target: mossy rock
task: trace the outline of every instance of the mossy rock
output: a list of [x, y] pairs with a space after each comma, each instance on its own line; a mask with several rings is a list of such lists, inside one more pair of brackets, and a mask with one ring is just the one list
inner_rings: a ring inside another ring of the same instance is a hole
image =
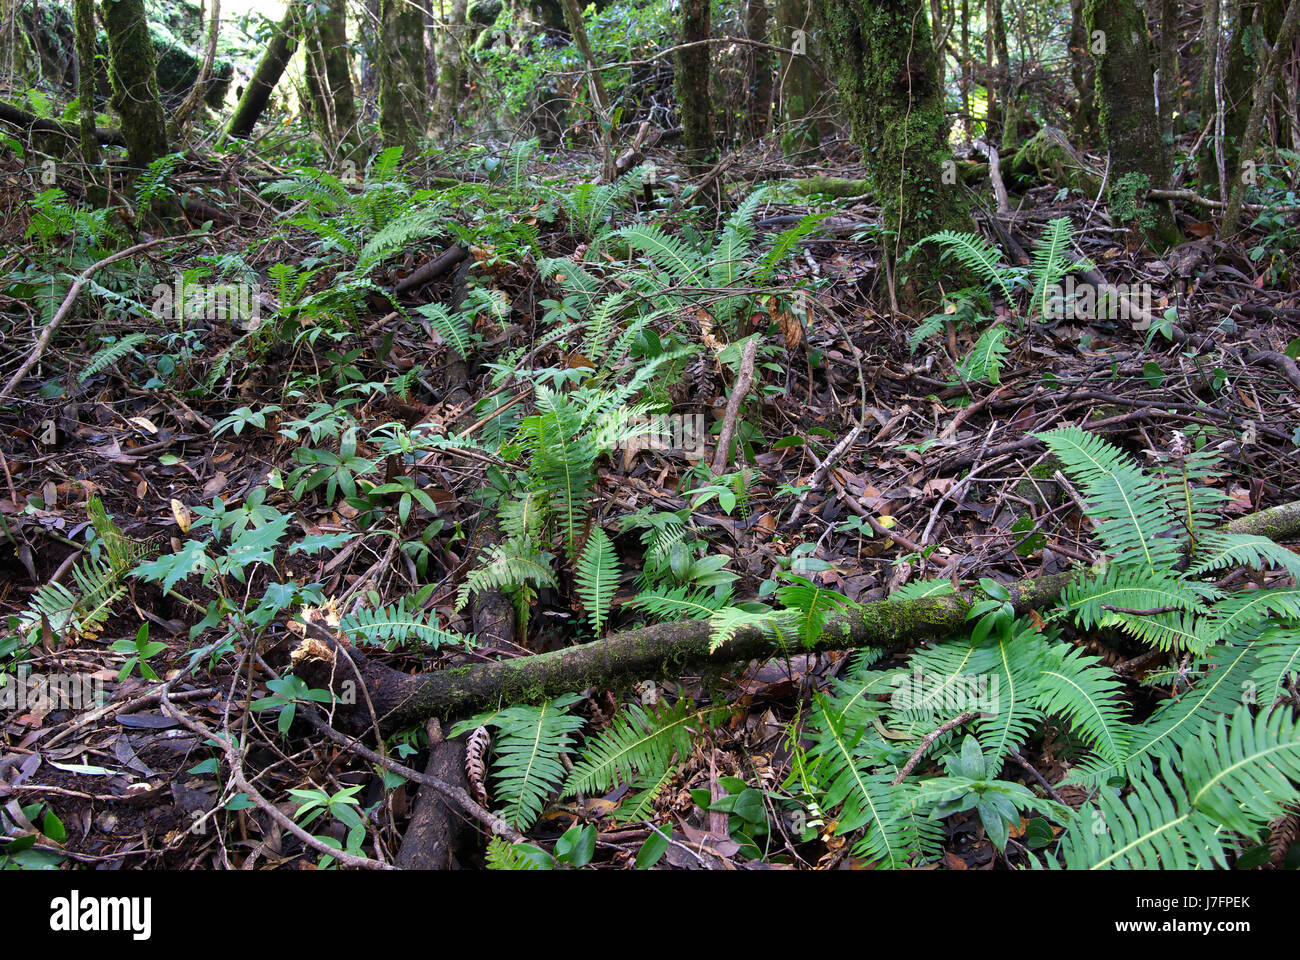
[[482, 26], [489, 26], [495, 23], [504, 6], [503, 0], [469, 0], [467, 7], [467, 16], [468, 22]]
[[1044, 126], [1019, 149], [1009, 164], [1010, 172], [1019, 176], [1032, 175], [1040, 177], [1058, 186], [1079, 190], [1082, 194], [1095, 196], [1100, 190], [1100, 179], [1088, 170], [1082, 159], [1061, 130], [1050, 126]]

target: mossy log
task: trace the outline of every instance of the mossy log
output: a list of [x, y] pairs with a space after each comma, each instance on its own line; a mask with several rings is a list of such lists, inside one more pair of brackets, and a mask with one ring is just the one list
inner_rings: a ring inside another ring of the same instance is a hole
[[[343, 644], [318, 616], [308, 616], [305, 638], [293, 652], [294, 671], [312, 686], [333, 689], [343, 702], [355, 704], [348, 719], [358, 730], [371, 724], [366, 698], [356, 688], [363, 685], [383, 731], [388, 732], [425, 721], [428, 717], [452, 718], [497, 705], [539, 701], [586, 687], [621, 688], [646, 680], [675, 679], [692, 670], [718, 669], [733, 664], [779, 657], [783, 651], [766, 631], [756, 627], [743, 628], [716, 650], [710, 652], [710, 628], [707, 620], [670, 622], [629, 630], [586, 644], [533, 656], [410, 675], [386, 666]], [[911, 600], [881, 600], [829, 619], [822, 636], [810, 649], [815, 652], [863, 647], [892, 647], [951, 634], [963, 628], [972, 599], [962, 593]], [[1018, 613], [1050, 603], [1075, 577], [1071, 572], [1007, 585]], [[336, 656], [344, 648], [347, 657]]]

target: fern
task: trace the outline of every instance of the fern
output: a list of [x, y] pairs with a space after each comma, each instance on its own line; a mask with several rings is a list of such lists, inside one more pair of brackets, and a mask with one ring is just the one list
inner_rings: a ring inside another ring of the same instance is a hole
[[1010, 304], [1014, 302], [1014, 288], [1020, 281], [1023, 271], [1001, 265], [1001, 252], [977, 234], [945, 230], [928, 236], [913, 246], [906, 254], [909, 260], [924, 243], [933, 242], [941, 246], [943, 259], [953, 258], [963, 268], [976, 276], [988, 286], [996, 286], [1005, 301]]
[[921, 842], [916, 833], [916, 821], [902, 814], [908, 789], [892, 784], [892, 770], [879, 770], [884, 764], [885, 745], [867, 736], [870, 726], [851, 727], [820, 694], [814, 700], [809, 733], [813, 740], [802, 766], [819, 794], [819, 806], [827, 812], [840, 807], [835, 830], [836, 835], [845, 835], [860, 829], [865, 831], [854, 847], [855, 854], [892, 870], [906, 867], [913, 856], [921, 852]]
[[446, 211], [427, 205], [407, 210], [386, 225], [366, 241], [359, 254], [357, 270], [364, 273], [399, 251], [403, 251], [418, 242], [445, 231], [447, 222]]
[[572, 750], [572, 736], [583, 724], [582, 718], [569, 715], [567, 710], [582, 698], [576, 694], [567, 694], [538, 706], [513, 706], [476, 721], [476, 725], [488, 725], [497, 728], [493, 774], [495, 800], [504, 803], [502, 817], [519, 829], [528, 829], [540, 815], [545, 802], [564, 778], [564, 769], [560, 758]]
[[593, 633], [599, 635], [607, 620], [614, 593], [620, 578], [618, 559], [612, 543], [600, 526], [593, 526], [576, 565], [576, 589], [586, 609]]
[[1069, 720], [1073, 728], [1106, 760], [1117, 763], [1126, 756], [1132, 729], [1123, 717], [1122, 685], [1112, 672], [1104, 667], [1100, 660], [1063, 644], [1051, 648], [1037, 680], [1039, 692], [1035, 699], [1044, 713], [1061, 715]]
[[580, 184], [566, 197], [562, 198], [562, 205], [568, 215], [571, 227], [575, 234], [585, 239], [592, 239], [619, 208], [639, 190], [655, 168], [651, 163], [634, 168], [612, 184]]
[[485, 561], [472, 571], [458, 590], [456, 608], [457, 612], [466, 605], [471, 594], [495, 590], [516, 590], [526, 586], [537, 587], [546, 586], [557, 587], [549, 555], [541, 551], [528, 539], [514, 539], [502, 544], [492, 546]]
[[71, 574], [75, 590], [57, 582], [50, 582], [37, 589], [26, 607], [19, 615], [19, 632], [29, 644], [44, 630], [50, 630], [55, 637], [85, 638], [98, 636], [112, 613], [113, 606], [127, 591], [122, 582], [143, 553], [139, 545], [125, 536], [108, 515], [98, 497], [91, 497], [87, 503], [87, 512], [96, 536], [87, 556], [72, 567]]
[[475, 643], [474, 637], [451, 633], [436, 625], [436, 612], [430, 611], [426, 614], [408, 608], [405, 600], [391, 605], [374, 609], [362, 609], [341, 619], [339, 629], [357, 641], [381, 644], [388, 650], [393, 650], [403, 645], [414, 642], [434, 648], [450, 644], [472, 647]]
[[1300, 725], [1287, 711], [1263, 712], [1254, 717], [1243, 706], [1232, 715], [1201, 725], [1197, 735], [1184, 743], [1181, 750], [1164, 755], [1159, 775], [1152, 769], [1143, 770], [1132, 780], [1132, 792], [1126, 799], [1103, 790], [1094, 806], [1084, 807], [1062, 841], [1064, 864], [1070, 869], [1141, 868], [1175, 869], [1227, 867], [1226, 831], [1250, 839], [1258, 838], [1267, 824], [1300, 798]]
[[1147, 575], [1156, 576], [1170, 571], [1183, 555], [1179, 526], [1167, 501], [1133, 461], [1107, 442], [1076, 427], [1066, 427], [1038, 435], [1060, 459], [1069, 473], [1081, 481], [1088, 499], [1088, 511], [1098, 535], [1115, 563], [1139, 567]]
[[683, 761], [689, 756], [692, 737], [692, 726], [699, 717], [691, 701], [683, 699], [671, 706], [662, 702], [647, 708], [631, 703], [614, 720], [610, 728], [589, 744], [565, 781], [563, 796], [607, 791], [620, 782], [631, 782], [639, 775], [658, 780], [672, 764], [674, 757]]
[[472, 337], [470, 316], [462, 312], [451, 312], [445, 305], [434, 303], [421, 306], [417, 310], [430, 324], [460, 359], [468, 359], [472, 349]]
[[138, 346], [151, 338], [146, 333], [130, 333], [118, 339], [106, 338], [104, 347], [96, 352], [78, 374], [78, 381], [83, 383], [91, 377], [114, 365], [127, 355], [136, 354]]
[[692, 588], [689, 584], [675, 587], [660, 586], [642, 591], [629, 606], [642, 609], [660, 621], [673, 621], [687, 619], [706, 619], [730, 604], [731, 598], [729, 590], [719, 591], [705, 588]]
[[967, 382], [987, 382], [994, 386], [999, 385], [1001, 368], [1010, 351], [1005, 342], [1010, 332], [1000, 324], [995, 323], [986, 329], [967, 356], [963, 358], [959, 365], [962, 377]]
[[1033, 288], [1029, 316], [1042, 316], [1047, 313], [1049, 297], [1066, 275], [1080, 266], [1071, 262], [1067, 254], [1073, 235], [1072, 223], [1067, 216], [1051, 220], [1042, 238], [1034, 244], [1032, 268]]

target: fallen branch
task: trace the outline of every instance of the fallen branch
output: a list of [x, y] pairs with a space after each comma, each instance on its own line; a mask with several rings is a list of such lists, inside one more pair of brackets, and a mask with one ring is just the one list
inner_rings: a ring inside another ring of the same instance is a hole
[[[53, 133], [66, 137], [76, 142], [81, 138], [79, 132], [76, 128], [55, 120], [42, 118], [0, 100], [0, 121], [4, 121], [32, 132]], [[121, 132], [115, 129], [97, 128], [95, 132], [95, 139], [102, 144], [120, 146], [125, 145]]]
[[730, 449], [741, 405], [749, 391], [754, 379], [754, 369], [759, 336], [751, 336], [744, 347], [738, 375], [729, 398], [712, 466], [714, 475], [725, 473], [730, 462]]
[[57, 312], [43, 330], [35, 345], [18, 369], [0, 392], [0, 400], [9, 397], [31, 369], [41, 358], [55, 332], [70, 312], [83, 286], [101, 269], [115, 262], [163, 243], [184, 237], [163, 237], [133, 245], [87, 267], [74, 281]]
[[[430, 717], [446, 719], [505, 704], [534, 702], [588, 687], [629, 687], [643, 680], [677, 679], [690, 670], [715, 669], [752, 660], [766, 660], [783, 652], [767, 631], [757, 624], [743, 627], [713, 650], [709, 620], [669, 622], [633, 629], [586, 644], [537, 655], [418, 674], [406, 674], [372, 660], [339, 638], [320, 618], [308, 616], [305, 639], [293, 652], [296, 673], [314, 686], [330, 689], [333, 676], [351, 673], [334, 669], [339, 646], [355, 664], [384, 732], [424, 722]], [[892, 648], [924, 639], [948, 636], [964, 628], [972, 598], [956, 593], [908, 600], [887, 599], [863, 604], [857, 609], [831, 616], [809, 652], [867, 647]], [[1226, 525], [1227, 532], [1265, 535], [1279, 542], [1300, 538], [1300, 504], [1299, 500], [1242, 517]], [[1007, 584], [1014, 608], [1019, 615], [1052, 602], [1076, 577], [1076, 570]], [[354, 721], [368, 726], [371, 718], [357, 714]]]
[[[534, 702], [591, 686], [603, 688], [627, 686], [646, 680], [674, 679], [693, 669], [717, 668], [752, 660], [765, 660], [782, 653], [768, 632], [758, 626], [743, 627], [715, 650], [711, 648], [711, 628], [707, 619], [656, 624], [620, 633], [590, 643], [543, 654], [412, 675], [389, 668], [349, 646], [345, 650], [357, 665], [385, 732], [420, 723], [433, 716], [445, 719], [504, 704]], [[863, 647], [889, 648], [953, 633], [964, 627], [971, 600], [961, 593], [908, 600], [880, 600], [829, 618], [822, 636], [810, 647], [812, 652]], [[343, 643], [320, 619], [308, 618], [306, 639], [294, 650], [295, 673], [315, 687], [328, 687], [334, 674], [335, 649]], [[1050, 602], [1074, 579], [1073, 571], [1007, 585], [1016, 609], [1022, 613]]]

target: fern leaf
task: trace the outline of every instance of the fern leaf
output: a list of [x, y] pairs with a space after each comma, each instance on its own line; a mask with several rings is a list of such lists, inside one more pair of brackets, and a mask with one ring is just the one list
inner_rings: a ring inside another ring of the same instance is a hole
[[504, 803], [503, 814], [505, 819], [521, 830], [530, 827], [541, 814], [546, 799], [564, 779], [564, 768], [559, 758], [572, 750], [571, 735], [583, 725], [582, 718], [567, 714], [567, 709], [582, 698], [578, 694], [568, 694], [538, 706], [516, 706], [498, 712], [485, 722], [498, 729], [494, 767], [495, 798]]
[[658, 779], [671, 765], [674, 757], [683, 760], [689, 755], [692, 738], [692, 726], [699, 716], [691, 701], [684, 699], [671, 706], [664, 703], [646, 709], [636, 704], [629, 704], [607, 731], [589, 744], [565, 781], [563, 796], [607, 791], [620, 782], [631, 782], [636, 775]]
[[1066, 427], [1038, 435], [1063, 462], [1067, 474], [1082, 483], [1089, 501], [1088, 508], [1098, 535], [1116, 563], [1139, 566], [1149, 575], [1156, 576], [1171, 570], [1183, 555], [1180, 528], [1159, 487], [1124, 454], [1111, 444], [1076, 427]]
[[576, 567], [576, 583], [577, 591], [588, 614], [588, 619], [594, 634], [599, 635], [606, 622], [614, 593], [620, 579], [620, 573], [617, 555], [612, 542], [601, 527], [594, 525]]

